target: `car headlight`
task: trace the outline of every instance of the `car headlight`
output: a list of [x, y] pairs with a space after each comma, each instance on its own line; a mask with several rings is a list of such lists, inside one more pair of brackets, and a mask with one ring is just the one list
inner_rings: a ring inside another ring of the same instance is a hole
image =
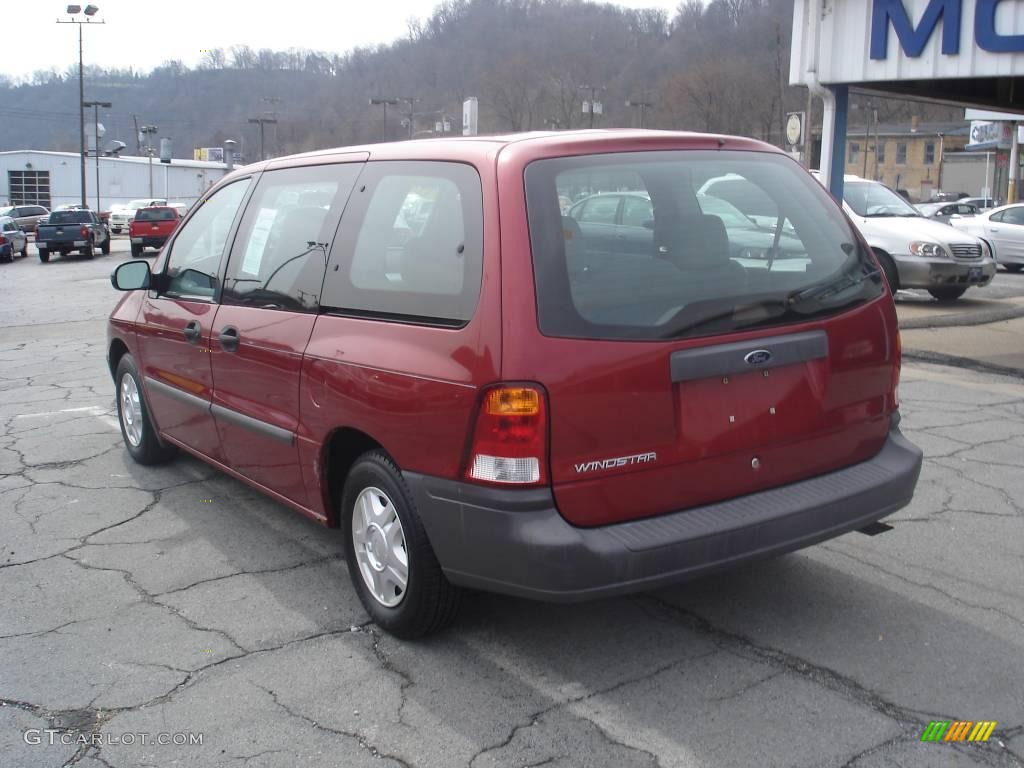
[[915, 256], [931, 257], [936, 258], [949, 258], [949, 254], [943, 246], [933, 242], [919, 241], [915, 241], [910, 244], [910, 253]]

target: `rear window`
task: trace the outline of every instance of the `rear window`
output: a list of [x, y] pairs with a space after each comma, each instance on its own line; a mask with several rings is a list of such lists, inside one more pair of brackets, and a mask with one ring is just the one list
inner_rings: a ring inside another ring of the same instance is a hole
[[176, 218], [176, 213], [173, 209], [167, 208], [142, 208], [135, 213], [135, 221], [157, 221], [172, 220]]
[[[660, 151], [550, 159], [530, 163], [525, 174], [528, 210], [541, 332], [551, 336], [647, 340], [695, 337], [796, 322], [841, 311], [882, 295], [882, 276], [827, 193], [790, 159], [770, 153], [723, 151]], [[603, 211], [598, 221], [590, 214], [595, 208]]]
[[76, 210], [69, 210], [67, 211], [60, 211], [52, 212], [49, 216], [49, 224], [55, 224], [84, 223], [92, 223], [92, 217], [90, 211]]

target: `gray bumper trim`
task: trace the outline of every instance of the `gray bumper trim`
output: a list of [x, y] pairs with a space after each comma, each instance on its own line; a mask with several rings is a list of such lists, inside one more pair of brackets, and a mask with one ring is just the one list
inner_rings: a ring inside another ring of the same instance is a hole
[[442, 569], [454, 584], [549, 601], [574, 601], [645, 590], [708, 573], [746, 560], [795, 550], [865, 526], [905, 506], [910, 501], [920, 472], [923, 454], [894, 427], [881, 451], [873, 459], [835, 472], [744, 497], [632, 522], [593, 528], [573, 527], [558, 514], [550, 489], [516, 490], [484, 487], [404, 472]]

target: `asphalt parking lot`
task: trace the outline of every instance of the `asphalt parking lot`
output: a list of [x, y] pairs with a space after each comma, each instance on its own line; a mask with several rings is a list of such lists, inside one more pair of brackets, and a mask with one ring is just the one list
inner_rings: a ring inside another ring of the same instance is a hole
[[[133, 465], [122, 445], [104, 352], [104, 319], [116, 299], [107, 276], [129, 249], [120, 237], [111, 256], [40, 264], [33, 254], [0, 270], [0, 768], [135, 766], [542, 766], [809, 766], [1024, 766], [1024, 405], [1024, 380], [907, 360], [901, 387], [904, 432], [923, 448], [927, 457], [914, 503], [887, 520], [894, 529], [876, 537], [855, 533], [800, 552], [654, 593], [582, 605], [552, 606], [490, 595], [473, 595], [453, 628], [424, 641], [402, 643], [370, 624], [348, 581], [340, 537], [188, 457], [158, 469]], [[998, 721], [986, 743], [922, 743], [921, 734], [931, 720]], [[1000, 274], [995, 286], [1012, 296], [1024, 277]]]

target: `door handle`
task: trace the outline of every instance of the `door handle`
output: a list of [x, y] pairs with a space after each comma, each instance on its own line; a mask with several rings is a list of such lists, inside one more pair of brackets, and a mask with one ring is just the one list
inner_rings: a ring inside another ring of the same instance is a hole
[[201, 327], [197, 320], [191, 320], [183, 329], [183, 335], [189, 343], [195, 343], [201, 338]]
[[237, 350], [240, 339], [238, 329], [232, 326], [227, 326], [221, 330], [218, 338], [223, 349], [228, 352], [233, 352]]
[[1001, 231], [997, 228], [990, 228], [990, 231], [994, 233]]

